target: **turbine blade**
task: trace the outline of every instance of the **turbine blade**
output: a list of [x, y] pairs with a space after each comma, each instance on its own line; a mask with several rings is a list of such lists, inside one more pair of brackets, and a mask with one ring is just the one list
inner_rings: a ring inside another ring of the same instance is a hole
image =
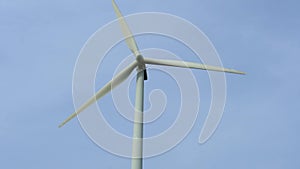
[[170, 66], [186, 68], [192, 68], [206, 70], [213, 71], [224, 72], [238, 74], [246, 74], [243, 72], [232, 69], [229, 69], [221, 67], [206, 65], [192, 62], [188, 62], [176, 60], [168, 60], [160, 59], [144, 58], [145, 65], [146, 64], [159, 65]]
[[64, 121], [59, 125], [59, 128], [63, 126], [68, 122], [75, 117], [84, 110], [92, 104], [96, 102], [96, 101], [104, 96], [114, 88], [120, 84], [129, 77], [129, 76], [134, 69], [138, 64], [135, 60], [134, 62], [127, 67], [117, 75], [109, 82], [102, 88], [92, 97], [86, 102], [76, 111], [72, 114]]
[[140, 55], [138, 47], [134, 38], [131, 31], [130, 30], [128, 24], [126, 23], [125, 19], [119, 9], [117, 5], [114, 0], [112, 0], [112, 4], [115, 12], [118, 18], [122, 31], [122, 32], [126, 39], [126, 43], [128, 47], [134, 54], [136, 56]]

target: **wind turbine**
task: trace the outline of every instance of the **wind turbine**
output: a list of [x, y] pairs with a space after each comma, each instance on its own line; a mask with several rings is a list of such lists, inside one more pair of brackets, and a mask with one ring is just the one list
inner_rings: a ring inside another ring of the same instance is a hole
[[158, 65], [178, 67], [185, 68], [200, 69], [205, 70], [231, 73], [238, 74], [246, 74], [243, 72], [232, 69], [229, 69], [221, 67], [206, 65], [192, 62], [188, 62], [176, 60], [172, 60], [156, 59], [143, 57], [139, 50], [136, 42], [133, 35], [130, 30], [126, 22], [117, 5], [114, 0], [112, 0], [112, 4], [117, 17], [121, 27], [122, 32], [125, 38], [125, 41], [128, 47], [135, 56], [137, 58], [132, 63], [119, 73], [93, 96], [88, 100], [77, 110], [72, 114], [64, 121], [59, 125], [59, 128], [63, 126], [72, 119], [82, 112], [88, 107], [104, 96], [113, 89], [127, 79], [134, 69], [137, 69], [136, 86], [135, 104], [134, 121], [133, 137], [132, 150], [132, 169], [142, 169], [143, 157], [143, 117], [144, 95], [144, 80], [148, 79], [146, 67], [147, 64], [154, 65]]

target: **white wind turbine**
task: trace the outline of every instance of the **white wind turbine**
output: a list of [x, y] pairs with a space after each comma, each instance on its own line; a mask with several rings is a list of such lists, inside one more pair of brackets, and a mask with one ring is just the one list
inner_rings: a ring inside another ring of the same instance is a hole
[[137, 68], [136, 87], [135, 105], [134, 124], [133, 134], [132, 153], [132, 169], [142, 169], [143, 153], [143, 117], [144, 95], [144, 80], [147, 80], [146, 64], [155, 65], [160, 65], [177, 67], [186, 68], [199, 69], [213, 71], [224, 72], [238, 74], [246, 74], [243, 72], [232, 69], [207, 65], [191, 62], [187, 62], [175, 60], [168, 60], [147, 58], [143, 57], [139, 51], [138, 47], [134, 38], [126, 22], [114, 0], [112, 0], [112, 4], [119, 21], [125, 40], [128, 47], [136, 57], [136, 60], [119, 73], [92, 97], [88, 100], [76, 111], [72, 114], [64, 121], [59, 125], [59, 128], [63, 126], [72, 119], [82, 112], [88, 107], [104, 96], [114, 88], [120, 84], [127, 79], [134, 69]]

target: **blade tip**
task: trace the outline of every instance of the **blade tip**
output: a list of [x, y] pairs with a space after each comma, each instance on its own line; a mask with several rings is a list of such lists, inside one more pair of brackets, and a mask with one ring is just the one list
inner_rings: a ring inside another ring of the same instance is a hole
[[64, 126], [63, 122], [62, 124], [61, 124], [57, 127], [60, 128]]
[[232, 69], [228, 72], [231, 73], [243, 75], [247, 74], [244, 72]]
[[244, 75], [246, 75], [246, 72], [239, 72], [239, 74]]

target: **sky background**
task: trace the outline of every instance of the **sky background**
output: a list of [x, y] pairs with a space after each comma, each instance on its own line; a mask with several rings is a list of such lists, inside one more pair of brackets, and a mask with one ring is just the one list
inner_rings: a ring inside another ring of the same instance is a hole
[[[201, 99], [200, 113], [190, 134], [173, 149], [162, 155], [145, 160], [143, 168], [171, 168], [176, 169], [187, 168], [220, 169], [226, 168], [263, 169], [268, 168], [277, 169], [296, 169], [300, 167], [299, 122], [300, 72], [298, 68], [300, 48], [300, 14], [299, 10], [300, 2], [293, 0], [280, 1], [262, 0], [247, 1], [233, 0], [222, 1], [212, 0], [161, 1], [157, 0], [146, 1], [129, 0], [117, 2], [124, 15], [140, 12], [164, 12], [179, 16], [191, 22], [204, 32], [215, 46], [224, 65], [247, 72], [246, 76], [227, 75], [227, 101], [222, 121], [212, 138], [203, 145], [198, 144], [198, 137], [208, 110], [210, 98], [209, 80], [205, 71], [194, 71], [200, 87]], [[110, 0], [73, 1], [69, 0], [36, 1], [30, 0], [0, 0], [0, 108], [0, 168], [26, 168], [30, 169], [41, 168], [47, 169], [54, 168], [60, 169], [103, 168], [113, 169], [120, 168], [130, 168], [130, 159], [115, 156], [101, 149], [90, 140], [81, 128], [76, 119], [60, 129], [56, 128], [59, 123], [74, 111], [72, 100], [72, 76], [77, 57], [86, 40], [101, 27], [116, 18]], [[162, 37], [137, 37], [139, 48], [157, 47], [170, 50], [187, 60], [194, 60], [189, 56], [181, 56], [187, 52], [179, 43], [163, 43], [168, 41]], [[176, 115], [172, 115], [172, 106], [177, 104], [176, 97], [169, 97], [168, 112], [156, 124], [152, 123], [145, 127], [145, 133], [149, 135], [161, 132], [170, 124]], [[159, 72], [149, 71], [153, 79], [146, 82], [146, 94], [159, 86], [169, 96], [172, 89], [166, 85], [168, 79], [160, 76]], [[131, 126], [120, 119], [112, 122], [114, 127], [124, 133], [131, 135]], [[115, 53], [120, 53], [113, 64], [118, 64], [123, 57], [131, 54], [123, 43]], [[112, 111], [111, 100], [108, 95], [101, 104], [103, 110]], [[102, 77], [103, 81], [95, 88], [99, 88], [109, 80], [113, 72], [109, 72]], [[106, 118], [111, 117], [108, 112]], [[158, 84], [154, 79], [160, 80]], [[96, 82], [100, 81], [97, 76]]]

